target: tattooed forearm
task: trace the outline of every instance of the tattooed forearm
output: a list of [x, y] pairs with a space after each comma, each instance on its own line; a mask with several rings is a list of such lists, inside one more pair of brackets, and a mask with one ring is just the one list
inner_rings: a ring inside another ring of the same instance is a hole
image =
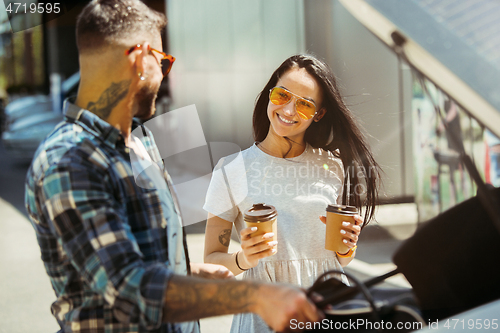
[[246, 312], [250, 312], [256, 300], [256, 292], [259, 288], [258, 284], [239, 281], [217, 280], [208, 280], [191, 277], [179, 276], [173, 276], [169, 282], [165, 298], [164, 315], [164, 321], [171, 322], [175, 322], [188, 321], [212, 316], [239, 313]]
[[223, 246], [228, 247], [230, 242], [231, 233], [231, 229], [223, 229], [219, 235], [219, 241]]
[[109, 116], [112, 110], [128, 93], [131, 82], [131, 80], [124, 80], [117, 83], [113, 82], [110, 87], [105, 90], [102, 94], [97, 102], [88, 102], [87, 109], [98, 116], [103, 119], [107, 119]]

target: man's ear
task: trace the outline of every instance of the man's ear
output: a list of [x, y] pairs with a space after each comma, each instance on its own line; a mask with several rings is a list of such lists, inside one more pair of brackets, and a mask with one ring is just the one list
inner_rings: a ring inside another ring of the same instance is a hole
[[316, 114], [313, 119], [316, 122], [320, 121], [322, 117], [326, 114], [326, 110], [323, 106]]
[[136, 56], [132, 59], [136, 74], [138, 80], [144, 80], [145, 77], [146, 79], [148, 74], [146, 71], [147, 67], [148, 55], [148, 50], [149, 44], [150, 43], [146, 42], [142, 44], [141, 43], [141, 48], [140, 50], [136, 50], [134, 56]]

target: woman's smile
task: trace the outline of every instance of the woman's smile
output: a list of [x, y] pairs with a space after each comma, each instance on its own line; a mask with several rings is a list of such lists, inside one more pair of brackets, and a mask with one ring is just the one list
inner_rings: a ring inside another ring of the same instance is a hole
[[277, 111], [276, 114], [281, 123], [283, 123], [285, 125], [292, 125], [298, 123], [297, 121], [291, 120], [286, 119], [283, 115], [282, 117]]

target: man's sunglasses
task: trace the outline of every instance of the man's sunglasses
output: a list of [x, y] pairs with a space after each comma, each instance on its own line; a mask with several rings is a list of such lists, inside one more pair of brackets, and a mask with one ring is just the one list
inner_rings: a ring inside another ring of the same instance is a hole
[[[159, 62], [160, 66], [162, 69], [163, 76], [166, 76], [170, 71], [175, 60], [175, 57], [174, 57], [163, 52], [152, 48], [148, 45], [148, 51], [151, 52], [155, 52], [161, 55], [162, 57], [161, 62]], [[132, 47], [125, 52], [125, 55], [128, 55], [134, 51], [141, 48], [143, 46], [139, 44]], [[154, 57], [158, 59], [156, 56]]]
[[296, 98], [295, 107], [296, 112], [302, 119], [307, 120], [311, 119], [316, 113], [316, 107], [315, 103], [302, 97], [295, 94], [282, 87], [277, 86], [271, 89], [270, 90], [269, 98], [272, 103], [276, 105], [284, 105], [290, 102], [293, 96], [297, 97]]

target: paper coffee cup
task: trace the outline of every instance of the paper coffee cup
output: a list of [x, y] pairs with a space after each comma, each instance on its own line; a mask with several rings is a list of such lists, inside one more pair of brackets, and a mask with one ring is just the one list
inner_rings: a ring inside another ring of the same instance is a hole
[[[265, 234], [270, 232], [274, 233], [273, 239], [268, 239], [267, 242], [276, 241], [277, 239], [277, 217], [278, 213], [274, 206], [263, 204], [265, 203], [259, 203], [255, 204], [244, 212], [244, 220], [248, 228], [249, 227], [257, 227], [257, 231], [251, 234], [251, 238], [252, 237]], [[277, 244], [273, 248], [277, 250]]]
[[329, 205], [327, 208], [326, 222], [326, 226], [325, 249], [341, 253], [345, 253], [349, 251], [349, 247], [343, 243], [344, 236], [340, 232], [341, 229], [343, 229], [342, 222], [346, 221], [355, 224], [354, 215], [356, 215], [357, 211], [356, 207], [352, 206], [338, 205]]

